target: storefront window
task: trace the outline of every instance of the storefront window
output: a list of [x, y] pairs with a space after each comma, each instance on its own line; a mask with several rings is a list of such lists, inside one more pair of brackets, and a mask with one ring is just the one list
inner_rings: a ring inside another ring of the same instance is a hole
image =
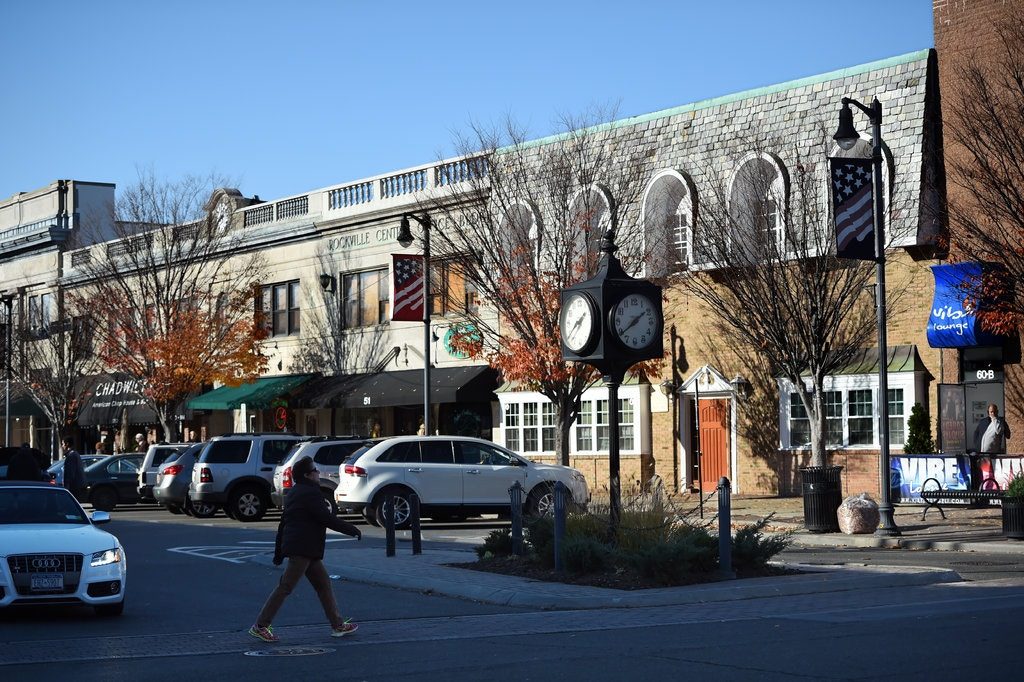
[[903, 389], [888, 389], [889, 438], [891, 444], [901, 444], [905, 442], [905, 423], [904, 412]]
[[557, 435], [556, 424], [556, 417], [555, 404], [548, 402], [542, 404], [542, 451], [555, 451], [557, 447], [556, 442]]
[[589, 401], [581, 403], [580, 410], [577, 418], [576, 427], [576, 451], [589, 451], [593, 450], [593, 437], [592, 433], [593, 415], [593, 403]]
[[538, 432], [538, 405], [534, 402], [523, 404], [523, 452], [537, 452], [539, 443]]

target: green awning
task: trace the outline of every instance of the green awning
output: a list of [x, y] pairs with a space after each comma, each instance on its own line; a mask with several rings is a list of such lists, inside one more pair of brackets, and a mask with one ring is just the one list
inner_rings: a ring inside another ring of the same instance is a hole
[[232, 386], [222, 386], [189, 401], [188, 408], [195, 410], [228, 410], [239, 409], [242, 404], [253, 409], [264, 409], [272, 406], [272, 402], [313, 378], [314, 374], [303, 374], [259, 378], [255, 382]]

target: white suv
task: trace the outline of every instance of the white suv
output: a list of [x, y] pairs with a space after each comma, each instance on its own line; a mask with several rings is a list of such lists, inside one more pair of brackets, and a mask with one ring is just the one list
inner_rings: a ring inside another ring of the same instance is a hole
[[410, 518], [409, 494], [416, 493], [420, 500], [422, 516], [438, 520], [451, 520], [482, 513], [509, 514], [511, 505], [508, 489], [518, 482], [523, 486], [526, 512], [537, 515], [548, 514], [552, 508], [554, 483], [560, 481], [567, 486], [573, 498], [568, 502], [582, 507], [588, 502], [589, 496], [585, 477], [578, 470], [565, 466], [534, 463], [489, 441], [475, 438], [451, 436], [406, 436], [391, 438], [357, 451], [340, 468], [335, 500], [339, 510], [362, 513], [367, 522], [378, 526], [384, 499], [392, 493], [396, 498], [395, 517], [396, 527], [407, 528]]
[[274, 470], [294, 444], [306, 438], [294, 434], [280, 433], [245, 433], [214, 437], [204, 447], [192, 472], [189, 494], [191, 501], [222, 506], [228, 516], [243, 522], [260, 520], [271, 505], [271, 494]]
[[307, 456], [312, 458], [315, 466], [320, 472], [320, 486], [326, 500], [330, 503], [333, 512], [337, 513], [334, 498], [334, 491], [337, 485], [339, 476], [339, 467], [357, 450], [369, 443], [368, 439], [351, 436], [324, 436], [294, 445], [283, 461], [276, 467], [273, 479], [272, 502], [277, 507], [283, 509], [285, 495], [293, 486], [292, 466], [300, 459]]

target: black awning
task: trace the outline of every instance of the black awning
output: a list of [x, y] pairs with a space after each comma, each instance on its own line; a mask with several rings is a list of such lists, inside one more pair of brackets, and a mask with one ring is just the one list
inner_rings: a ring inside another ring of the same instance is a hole
[[[306, 384], [294, 395], [291, 404], [297, 408], [321, 408], [334, 407], [347, 408], [388, 407], [423, 404], [423, 370], [404, 370], [371, 374], [345, 375], [321, 377]], [[487, 366], [465, 366], [449, 368], [431, 368], [431, 403], [489, 402], [495, 400], [494, 390], [497, 386], [497, 371]]]
[[156, 413], [146, 405], [141, 393], [143, 386], [142, 382], [126, 374], [114, 373], [86, 377], [83, 381], [89, 382], [89, 387], [83, 399], [84, 405], [79, 414], [78, 425], [86, 426], [120, 425], [124, 418], [128, 424], [154, 424], [159, 422]]

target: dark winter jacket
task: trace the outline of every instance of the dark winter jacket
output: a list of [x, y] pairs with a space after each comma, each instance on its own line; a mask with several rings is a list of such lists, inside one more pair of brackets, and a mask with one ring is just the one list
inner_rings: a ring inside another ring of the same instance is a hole
[[83, 464], [80, 455], [75, 450], [71, 449], [65, 454], [65, 461], [63, 469], [63, 484], [66, 489], [74, 493], [82, 491], [86, 485], [85, 473]]
[[27, 481], [40, 481], [42, 478], [39, 464], [31, 450], [26, 447], [21, 447], [9, 461], [7, 475], [7, 479], [12, 481], [16, 480]]
[[278, 529], [275, 547], [275, 558], [296, 556], [314, 559], [323, 559], [327, 528], [352, 536], [358, 537], [362, 534], [355, 526], [335, 516], [332, 512], [328, 501], [324, 498], [318, 485], [305, 477], [295, 479], [295, 485], [285, 496], [284, 509]]

